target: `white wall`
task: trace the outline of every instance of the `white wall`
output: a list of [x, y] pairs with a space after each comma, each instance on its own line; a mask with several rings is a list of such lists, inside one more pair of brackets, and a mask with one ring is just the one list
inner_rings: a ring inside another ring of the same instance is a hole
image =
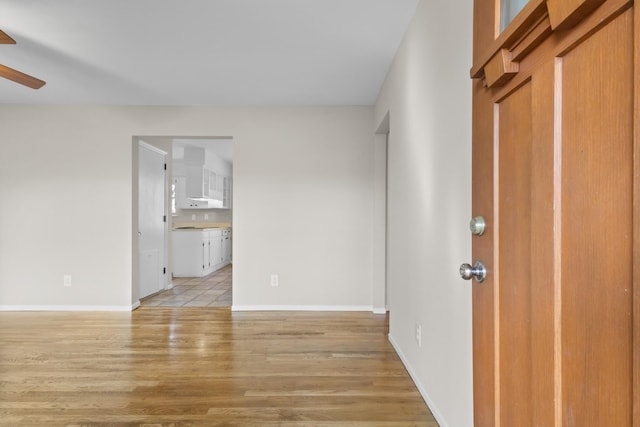
[[[461, 427], [473, 425], [472, 386], [471, 284], [460, 279], [458, 273], [459, 265], [471, 259], [471, 240], [467, 225], [471, 215], [471, 86], [470, 78], [472, 35], [472, 1], [463, 0], [422, 0], [383, 87], [375, 108], [375, 126], [382, 122], [388, 111], [390, 132], [388, 163], [388, 285], [390, 289], [390, 337], [442, 426]], [[417, 321], [422, 325], [422, 348], [418, 347], [414, 334]]]
[[[137, 300], [132, 257], [135, 226], [132, 221], [133, 181], [134, 176], [132, 138], [136, 135], [223, 136], [234, 137], [234, 306], [313, 306], [372, 307], [372, 212], [373, 154], [371, 150], [373, 107], [281, 107], [267, 108], [80, 106], [4, 106], [0, 106], [0, 197], [0, 307], [42, 306], [64, 308], [128, 308]], [[272, 288], [269, 284], [270, 273], [280, 274], [280, 287]], [[73, 287], [63, 287], [63, 274], [72, 274]]]
[[[234, 306], [342, 306], [346, 308], [372, 308], [372, 297], [373, 157], [371, 124], [373, 120], [373, 107], [360, 107], [341, 109], [314, 109], [308, 114], [289, 115], [285, 112], [277, 115], [267, 114], [246, 123], [255, 137], [251, 145], [234, 137], [234, 269]], [[269, 276], [272, 272], [279, 275], [279, 287], [269, 287]]]

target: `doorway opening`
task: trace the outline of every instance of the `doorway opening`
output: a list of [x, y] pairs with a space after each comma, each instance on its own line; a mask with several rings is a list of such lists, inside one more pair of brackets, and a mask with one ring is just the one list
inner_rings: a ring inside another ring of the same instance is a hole
[[[165, 282], [161, 290], [149, 294], [143, 293], [134, 273], [133, 300], [143, 307], [223, 307], [230, 308], [232, 304], [233, 280], [232, 255], [233, 193], [233, 149], [231, 137], [140, 136], [136, 139], [167, 153], [166, 174], [164, 185], [167, 201], [164, 214], [168, 236], [165, 246], [167, 256]], [[139, 212], [144, 209], [144, 196], [139, 192], [138, 197]], [[134, 271], [141, 268], [140, 258], [134, 260]]]
[[390, 122], [388, 111], [379, 126], [374, 137], [374, 238], [373, 305], [375, 313], [388, 313], [390, 309], [390, 293], [388, 277], [387, 245], [388, 235], [387, 209], [388, 195], [388, 153]]

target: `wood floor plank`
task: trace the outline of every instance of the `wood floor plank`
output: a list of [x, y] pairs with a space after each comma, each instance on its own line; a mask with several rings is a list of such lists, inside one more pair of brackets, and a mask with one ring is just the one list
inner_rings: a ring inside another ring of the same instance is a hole
[[235, 313], [227, 309], [143, 307], [132, 313], [0, 313], [0, 426], [262, 426], [377, 427], [398, 426], [438, 426], [387, 339], [387, 322], [385, 316], [362, 313], [255, 312]]

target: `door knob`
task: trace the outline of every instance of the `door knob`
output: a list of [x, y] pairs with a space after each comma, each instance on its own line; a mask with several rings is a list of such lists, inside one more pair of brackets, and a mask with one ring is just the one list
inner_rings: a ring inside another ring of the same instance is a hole
[[461, 265], [459, 270], [461, 278], [465, 280], [469, 280], [474, 279], [479, 283], [485, 282], [486, 274], [486, 268], [481, 261], [476, 261], [473, 266], [466, 263]]
[[475, 235], [480, 236], [484, 234], [486, 227], [486, 222], [483, 216], [477, 216], [473, 218], [472, 218], [469, 225], [470, 230], [473, 235]]

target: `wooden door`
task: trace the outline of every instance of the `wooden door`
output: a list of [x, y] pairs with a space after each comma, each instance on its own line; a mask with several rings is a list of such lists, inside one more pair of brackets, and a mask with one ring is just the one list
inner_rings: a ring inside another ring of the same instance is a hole
[[474, 410], [476, 426], [522, 427], [527, 426], [561, 427], [640, 426], [639, 360], [640, 290], [638, 284], [640, 234], [638, 224], [640, 160], [638, 145], [640, 33], [634, 24], [640, 17], [631, 0], [531, 0], [509, 25], [498, 34], [499, 0], [474, 0], [473, 117], [473, 215], [486, 218], [487, 228], [483, 235], [473, 237], [473, 257], [487, 265], [487, 279], [482, 283], [473, 282]]

